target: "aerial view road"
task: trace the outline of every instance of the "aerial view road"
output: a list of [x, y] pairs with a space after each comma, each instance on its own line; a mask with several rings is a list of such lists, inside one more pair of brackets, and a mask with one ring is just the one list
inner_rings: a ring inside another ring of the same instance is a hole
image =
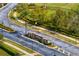
[[[55, 49], [51, 48], [50, 48], [47, 46], [35, 40], [31, 40], [33, 39], [26, 37], [21, 36], [27, 33], [25, 32], [31, 31], [31, 32], [33, 31], [28, 29], [24, 27], [21, 27], [21, 26], [14, 24], [16, 23], [10, 22], [12, 20], [8, 17], [8, 13], [18, 5], [18, 3], [8, 3], [7, 5], [3, 6], [0, 10], [0, 24], [4, 24], [3, 25], [10, 28], [14, 30], [16, 32], [8, 32], [3, 29], [0, 28], [0, 34], [1, 34], [5, 37], [18, 43], [33, 50], [45, 56], [68, 56], [63, 52], [61, 52]], [[79, 56], [79, 47], [77, 47], [73, 45], [58, 39], [59, 38], [52, 37], [48, 35], [42, 34], [44, 33], [39, 33], [40, 35], [45, 36], [50, 39], [46, 39], [49, 41], [53, 44], [63, 49], [63, 50], [68, 52], [70, 54], [68, 55], [75, 56]]]

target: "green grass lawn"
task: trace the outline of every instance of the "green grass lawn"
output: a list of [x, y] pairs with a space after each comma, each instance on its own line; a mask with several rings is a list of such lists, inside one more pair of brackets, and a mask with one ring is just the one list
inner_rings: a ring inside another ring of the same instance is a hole
[[7, 52], [0, 48], [0, 56], [10, 56]]

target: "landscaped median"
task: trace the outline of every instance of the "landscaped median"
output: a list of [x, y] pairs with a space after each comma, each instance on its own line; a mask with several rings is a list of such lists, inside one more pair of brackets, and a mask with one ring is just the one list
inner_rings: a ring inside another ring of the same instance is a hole
[[6, 31], [9, 32], [16, 32], [14, 30], [10, 28], [5, 26], [2, 24], [0, 24], [0, 28], [1, 28]]
[[66, 55], [70, 56], [71, 55], [70, 52], [67, 51], [62, 48], [59, 47], [53, 44], [54, 43], [48, 44], [44, 44], [45, 39], [43, 42], [43, 39], [39, 39], [42, 41], [40, 43], [39, 41], [34, 39], [34, 34], [32, 39], [32, 37], [27, 37], [29, 36], [22, 35], [22, 37], [28, 38], [28, 39], [39, 43], [48, 47], [49, 48], [54, 49], [60, 52], [65, 54]]

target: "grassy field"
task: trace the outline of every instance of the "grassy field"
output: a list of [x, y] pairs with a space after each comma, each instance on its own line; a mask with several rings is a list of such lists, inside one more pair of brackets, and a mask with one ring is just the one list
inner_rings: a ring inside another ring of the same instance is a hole
[[[79, 4], [71, 3], [49, 3], [47, 4], [46, 5], [46, 6], [51, 7], [59, 7], [69, 9], [74, 9], [78, 4], [79, 6]], [[46, 4], [39, 3], [35, 5], [41, 6]]]

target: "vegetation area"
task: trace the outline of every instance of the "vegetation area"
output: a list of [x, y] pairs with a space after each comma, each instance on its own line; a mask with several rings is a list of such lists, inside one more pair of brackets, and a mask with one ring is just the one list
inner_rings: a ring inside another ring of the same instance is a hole
[[3, 35], [1, 33], [0, 36], [0, 40], [3, 39]]
[[7, 52], [0, 48], [0, 56], [9, 56], [9, 54]]
[[[27, 22], [34, 25], [43, 27], [48, 29], [51, 30], [64, 34], [69, 36], [74, 37], [78, 39], [79, 39], [79, 4], [75, 4], [71, 3], [70, 4], [66, 3], [62, 4], [55, 4], [51, 3], [53, 4], [49, 3], [51, 4], [18, 4], [16, 8], [12, 10], [11, 15], [10, 13], [10, 18], [15, 19], [16, 19], [16, 18]], [[15, 11], [17, 15], [15, 18], [13, 15]]]
[[0, 24], [0, 28], [1, 28], [9, 32], [14, 32], [14, 30], [10, 28], [5, 26], [2, 24]]

